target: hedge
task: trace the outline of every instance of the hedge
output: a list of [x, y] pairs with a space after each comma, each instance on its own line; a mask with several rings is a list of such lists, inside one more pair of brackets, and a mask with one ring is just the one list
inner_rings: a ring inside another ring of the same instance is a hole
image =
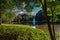
[[48, 33], [44, 31], [39, 29], [35, 29], [31, 27], [24, 27], [20, 26], [22, 27], [14, 26], [6, 26], [0, 25], [0, 40], [50, 40], [49, 34]]

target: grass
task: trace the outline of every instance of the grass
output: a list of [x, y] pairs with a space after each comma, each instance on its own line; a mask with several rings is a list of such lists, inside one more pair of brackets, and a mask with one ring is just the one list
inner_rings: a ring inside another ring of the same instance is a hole
[[[8, 39], [13, 40], [49, 40], [50, 38], [48, 32], [42, 31], [44, 30], [36, 29], [33, 28], [29, 25], [25, 25], [13, 24], [2, 24], [0, 27], [0, 40], [10, 40]], [[48, 36], [48, 37], [47, 38], [47, 36]]]
[[[39, 32], [42, 32], [42, 34], [44, 34], [44, 35], [47, 33], [48, 33], [47, 36], [49, 36], [49, 33], [46, 31], [45, 33], [44, 30], [37, 31], [37, 30], [33, 29], [31, 25], [22, 25], [22, 24], [1, 24], [4, 31], [3, 32], [5, 33], [9, 33], [10, 34], [9, 32], [11, 31], [11, 33], [17, 31], [18, 33], [20, 33], [20, 31], [24, 31], [27, 30], [26, 33], [28, 30], [31, 30], [32, 31], [33, 30], [34, 32], [33, 33], [38, 32], [39, 33]], [[56, 37], [60, 38], [60, 34], [57, 33], [56, 35]], [[2, 30], [0, 30], [0, 32], [2, 32]], [[9, 30], [6, 32], [6, 30]], [[40, 36], [38, 35], [40, 37]], [[39, 29], [38, 29], [39, 30]], [[42, 31], [43, 31], [43, 32]], [[5, 35], [5, 34], [4, 35]], [[26, 34], [27, 35], [27, 34]], [[31, 34], [32, 35], [32, 34]], [[34, 34], [33, 34], [34, 35]], [[36, 35], [35, 35], [36, 36]], [[43, 37], [43, 36], [42, 37]]]
[[27, 25], [19, 24], [2, 24], [0, 25], [7, 26], [15, 26], [22, 27], [20, 26], [25, 27], [33, 27], [31, 25]]

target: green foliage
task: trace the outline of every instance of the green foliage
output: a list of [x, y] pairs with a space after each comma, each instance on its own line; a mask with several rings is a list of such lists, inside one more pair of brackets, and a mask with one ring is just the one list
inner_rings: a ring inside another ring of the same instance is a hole
[[[26, 10], [29, 12], [31, 12], [34, 7], [38, 7], [41, 5], [39, 0], [38, 1], [36, 0], [1, 0], [0, 3], [0, 7], [2, 12], [4, 9], [14, 9], [12, 8], [16, 7], [22, 10], [23, 8], [24, 4], [23, 3], [27, 4], [26, 5], [24, 8], [26, 8], [25, 11]], [[30, 2], [34, 2], [34, 6], [33, 5], [31, 9], [31, 6], [29, 4]], [[28, 6], [27, 9], [26, 6], [27, 6]], [[29, 9], [30, 9], [30, 10], [29, 11]]]
[[0, 0], [0, 6], [1, 10], [5, 9], [9, 9], [13, 8], [14, 5], [13, 0]]
[[11, 40], [15, 39], [13, 40], [50, 40], [49, 35], [48, 33], [43, 31], [39, 29], [34, 29], [30, 27], [26, 27], [18, 26], [20, 27], [16, 26], [6, 26], [0, 25], [0, 40], [9, 40], [7, 39]]
[[13, 23], [11, 22], [15, 19], [16, 15], [15, 13], [8, 13], [7, 17], [8, 16], [7, 18], [9, 23]]
[[2, 21], [6, 21], [7, 17], [7, 12], [5, 10], [4, 13], [3, 11], [1, 15]]
[[15, 19], [16, 15], [16, 14], [12, 12], [13, 13], [8, 13], [5, 11], [3, 11], [1, 15], [2, 21], [2, 23], [10, 23]]
[[[60, 1], [56, 0], [48, 0], [47, 3], [47, 10], [48, 14], [47, 15], [51, 17], [50, 20], [51, 22], [52, 20], [52, 16], [53, 16], [53, 21], [56, 22], [57, 22], [58, 18], [57, 16], [60, 11], [60, 6], [59, 8], [60, 4], [59, 3]], [[52, 14], [53, 14], [53, 15], [52, 15]]]

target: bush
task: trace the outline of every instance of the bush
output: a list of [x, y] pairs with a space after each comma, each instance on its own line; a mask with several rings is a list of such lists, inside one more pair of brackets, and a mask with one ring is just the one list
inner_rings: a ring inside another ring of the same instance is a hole
[[6, 26], [0, 25], [0, 40], [50, 40], [50, 38], [48, 33], [43, 31], [39, 29], [34, 29], [30, 27], [24, 27], [20, 26], [22, 27], [14, 26]]

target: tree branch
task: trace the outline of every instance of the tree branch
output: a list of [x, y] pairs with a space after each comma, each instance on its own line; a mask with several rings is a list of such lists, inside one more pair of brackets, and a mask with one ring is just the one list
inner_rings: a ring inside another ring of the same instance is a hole
[[44, 10], [44, 3], [43, 5], [42, 0], [40, 0], [41, 3]]

